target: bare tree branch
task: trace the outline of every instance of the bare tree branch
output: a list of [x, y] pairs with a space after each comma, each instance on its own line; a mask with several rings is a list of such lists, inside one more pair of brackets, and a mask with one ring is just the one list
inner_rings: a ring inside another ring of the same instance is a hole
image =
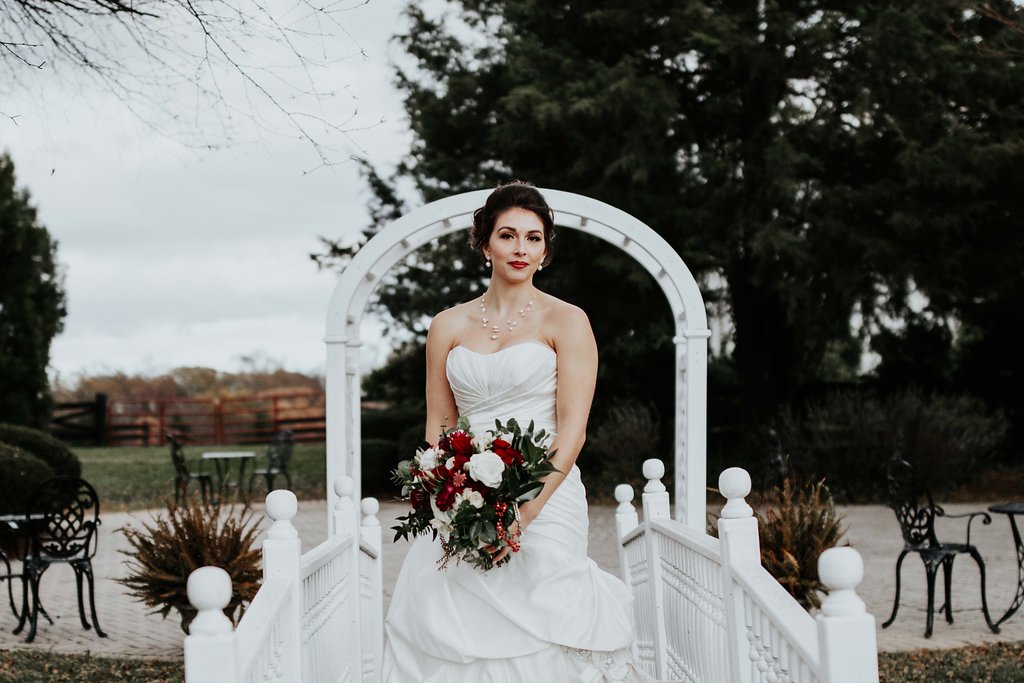
[[[341, 61], [367, 58], [358, 41], [342, 23], [345, 13], [369, 3], [365, 0], [320, 4], [313, 0], [0, 0], [0, 70], [0, 103], [39, 78], [40, 70], [61, 79], [83, 74], [116, 96], [128, 109], [153, 130], [175, 138], [196, 136], [198, 146], [213, 147], [236, 144], [245, 137], [269, 135], [291, 137], [308, 145], [316, 154], [318, 167], [339, 163], [339, 148], [354, 144], [349, 133], [358, 113], [355, 98], [338, 77]], [[192, 101], [189, 113], [181, 111], [182, 100]]]

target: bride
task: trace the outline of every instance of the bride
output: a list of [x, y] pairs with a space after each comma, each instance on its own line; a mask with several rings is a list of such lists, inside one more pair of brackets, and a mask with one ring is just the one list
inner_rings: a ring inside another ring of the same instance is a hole
[[498, 187], [474, 214], [469, 245], [483, 256], [492, 278], [483, 296], [439, 313], [431, 322], [426, 345], [426, 439], [434, 444], [443, 430], [465, 416], [478, 436], [511, 417], [557, 434], [549, 446], [556, 452], [551, 461], [558, 471], [549, 475], [538, 497], [520, 506], [521, 551], [507, 557], [508, 547], [495, 554], [495, 561], [508, 560], [485, 573], [463, 563], [439, 570], [440, 544], [426, 535], [415, 540], [401, 570], [385, 624], [384, 681], [391, 683], [538, 683], [648, 680], [633, 665], [631, 649], [634, 639], [629, 592], [619, 579], [600, 570], [586, 554], [588, 526], [586, 494], [575, 462], [583, 444], [596, 378], [598, 353], [588, 318], [582, 310], [534, 288], [534, 274], [552, 261], [553, 214], [540, 192], [527, 183], [513, 182]]

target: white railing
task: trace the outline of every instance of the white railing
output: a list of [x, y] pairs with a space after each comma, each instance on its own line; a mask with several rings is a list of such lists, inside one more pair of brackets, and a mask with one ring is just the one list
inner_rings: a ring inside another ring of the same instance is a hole
[[185, 640], [185, 680], [189, 683], [252, 683], [276, 680], [288, 683], [352, 682], [371, 683], [379, 680], [382, 642], [382, 601], [381, 528], [376, 516], [380, 506], [374, 498], [363, 499], [361, 525], [352, 498], [354, 487], [351, 479], [343, 476], [335, 483], [336, 503], [333, 513], [334, 535], [302, 556], [298, 534], [291, 522], [297, 511], [296, 497], [289, 491], [273, 491], [267, 496], [266, 513], [273, 520], [263, 543], [264, 581], [235, 630], [222, 611], [231, 599], [231, 580], [223, 569], [212, 567], [199, 568], [188, 578], [188, 598], [199, 611]]
[[671, 520], [668, 495], [661, 481], [665, 471], [662, 461], [652, 459], [644, 463], [643, 525], [632, 504], [633, 488], [621, 484], [614, 493], [619, 504], [616, 517], [624, 579], [634, 594], [638, 659], [647, 672], [658, 677], [705, 683], [735, 682], [740, 683], [856, 683], [879, 680], [874, 620], [855, 591], [863, 577], [863, 563], [857, 551], [847, 547], [827, 549], [819, 558], [819, 577], [830, 590], [819, 615], [812, 618], [761, 565], [757, 521], [745, 499], [750, 491], [750, 477], [743, 469], [731, 468], [722, 473], [718, 484], [727, 501], [718, 523], [718, 539]]

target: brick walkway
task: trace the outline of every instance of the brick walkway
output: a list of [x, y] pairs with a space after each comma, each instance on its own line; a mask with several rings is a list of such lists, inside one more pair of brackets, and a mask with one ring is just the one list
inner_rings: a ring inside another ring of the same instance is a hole
[[[58, 652], [89, 652], [95, 655], [182, 657], [182, 637], [176, 613], [164, 621], [157, 615], [146, 615], [144, 606], [130, 600], [112, 579], [124, 574], [123, 556], [118, 551], [127, 547], [120, 529], [127, 524], [147, 519], [148, 512], [105, 514], [95, 569], [97, 580], [97, 601], [101, 625], [110, 637], [103, 639], [81, 628], [77, 614], [73, 574], [67, 566], [53, 566], [44, 576], [41, 596], [56, 624], [41, 621], [35, 642], [29, 645], [10, 633], [15, 623], [5, 599], [0, 605], [0, 649], [19, 647]], [[968, 556], [959, 558], [954, 575], [954, 625], [937, 616], [933, 638], [923, 639], [925, 594], [923, 565], [914, 555], [905, 560], [902, 605], [896, 623], [887, 630], [877, 629], [880, 651], [922, 648], [950, 648], [969, 644], [1024, 640], [1024, 610], [1004, 624], [1000, 635], [990, 633], [981, 616], [977, 568]], [[894, 565], [902, 543], [893, 514], [882, 506], [841, 507], [848, 523], [848, 541], [864, 555], [866, 578], [859, 593], [879, 623], [889, 617], [894, 593]], [[1008, 521], [1004, 515], [996, 515], [991, 526], [975, 525], [975, 542], [986, 561], [988, 572], [988, 594], [994, 618], [1002, 614], [1012, 598], [1017, 584], [1017, 566]], [[601, 568], [618, 574], [618, 559], [614, 536], [614, 507], [596, 505], [591, 511], [590, 552]], [[301, 502], [296, 522], [306, 550], [323, 540], [326, 533], [326, 505], [322, 502]], [[387, 602], [408, 544], [391, 545], [388, 531], [394, 517], [402, 513], [402, 505], [385, 505], [380, 516], [385, 532], [385, 598]], [[963, 520], [940, 520], [940, 539], [961, 540], [963, 532]], [[985, 509], [986, 505], [947, 505], [949, 513]]]

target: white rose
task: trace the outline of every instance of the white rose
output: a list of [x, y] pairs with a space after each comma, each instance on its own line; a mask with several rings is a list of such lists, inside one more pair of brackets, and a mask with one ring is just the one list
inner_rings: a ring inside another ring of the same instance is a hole
[[445, 465], [447, 469], [451, 470], [454, 466], [455, 458], [453, 457], [449, 457], [446, 461]]
[[504, 463], [499, 456], [489, 450], [484, 452], [472, 455], [469, 462], [469, 473], [472, 478], [489, 487], [494, 488], [500, 485], [505, 467]]
[[483, 496], [477, 491], [471, 489], [467, 489], [456, 495], [453, 505], [453, 509], [457, 509], [463, 502], [468, 502], [473, 508], [480, 508], [483, 506], [484, 502]]
[[447, 542], [453, 529], [450, 524], [439, 519], [436, 518], [431, 520], [431, 524], [437, 531], [442, 541]]
[[418, 457], [419, 467], [420, 470], [425, 471], [433, 469], [437, 466], [437, 459], [438, 461], [437, 452], [432, 448], [428, 448], [427, 450], [420, 452]]
[[472, 444], [474, 452], [478, 453], [482, 452], [486, 450], [490, 444], [489, 438], [477, 436], [472, 439]]

